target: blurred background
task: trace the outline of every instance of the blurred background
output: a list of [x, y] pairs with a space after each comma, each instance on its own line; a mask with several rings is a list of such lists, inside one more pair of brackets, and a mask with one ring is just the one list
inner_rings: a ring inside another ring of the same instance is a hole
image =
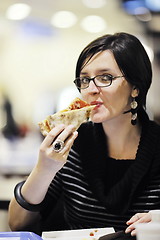
[[29, 174], [37, 159], [38, 148], [42, 140], [37, 123], [42, 120], [48, 115], [67, 106], [73, 98], [80, 95], [73, 84], [75, 73], [75, 68], [77, 59], [82, 49], [92, 40], [106, 33], [112, 33], [123, 31], [136, 35], [143, 43], [147, 51], [152, 62], [153, 70], [153, 82], [148, 95], [147, 109], [152, 119], [160, 123], [160, 109], [159, 105], [160, 99], [160, 82], [159, 78], [160, 74], [160, 0], [33, 0], [1, 0], [0, 3], [0, 210], [0, 231], [7, 230], [7, 213], [8, 203], [13, 194], [13, 187], [20, 180]]

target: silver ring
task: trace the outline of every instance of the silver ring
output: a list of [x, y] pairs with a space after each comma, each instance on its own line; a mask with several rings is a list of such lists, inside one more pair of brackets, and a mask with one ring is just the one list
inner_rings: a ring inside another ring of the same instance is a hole
[[64, 141], [60, 140], [57, 139], [52, 145], [53, 149], [53, 151], [57, 152], [57, 153], [61, 151], [64, 147]]

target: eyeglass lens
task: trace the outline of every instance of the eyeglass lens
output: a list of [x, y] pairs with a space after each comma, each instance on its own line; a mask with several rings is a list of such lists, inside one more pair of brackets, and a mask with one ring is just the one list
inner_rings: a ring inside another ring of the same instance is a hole
[[93, 80], [96, 86], [101, 87], [103, 87], [110, 86], [112, 81], [112, 76], [110, 75], [99, 75], [93, 78], [82, 77], [78, 78], [74, 81], [78, 88], [84, 89], [88, 87], [91, 80]]

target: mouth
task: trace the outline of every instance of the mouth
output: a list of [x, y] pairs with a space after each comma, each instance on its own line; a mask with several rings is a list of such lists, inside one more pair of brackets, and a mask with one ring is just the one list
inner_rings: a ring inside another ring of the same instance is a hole
[[92, 110], [95, 110], [99, 108], [103, 103], [104, 102], [98, 101], [93, 101], [89, 104], [92, 105], [96, 105], [94, 109]]

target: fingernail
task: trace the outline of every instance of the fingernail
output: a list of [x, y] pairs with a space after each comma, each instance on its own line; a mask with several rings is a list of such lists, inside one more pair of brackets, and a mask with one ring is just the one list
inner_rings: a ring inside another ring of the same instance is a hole
[[76, 131], [74, 132], [73, 132], [75, 139], [78, 135], [78, 132]]
[[131, 235], [131, 236], [135, 236], [136, 235], [134, 230], [133, 232], [132, 230]]
[[125, 233], [127, 233], [131, 232], [131, 228], [130, 230], [129, 228], [125, 230]]

